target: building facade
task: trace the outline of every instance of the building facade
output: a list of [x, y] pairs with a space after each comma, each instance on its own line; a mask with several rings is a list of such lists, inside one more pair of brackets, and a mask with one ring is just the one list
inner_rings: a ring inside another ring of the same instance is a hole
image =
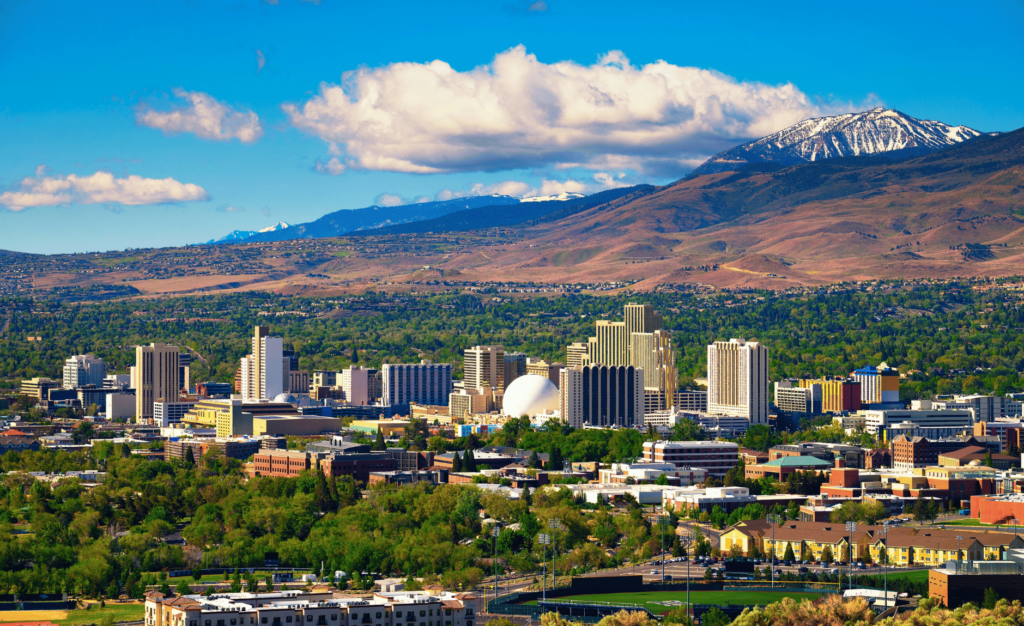
[[659, 441], [657, 442], [644, 442], [643, 447], [643, 458], [646, 463], [670, 463], [680, 468], [693, 468], [706, 470], [708, 474], [722, 479], [728, 471], [739, 462], [739, 444], [719, 441]]
[[91, 354], [70, 356], [63, 365], [62, 387], [66, 389], [73, 389], [89, 385], [93, 385], [99, 388], [103, 387], [106, 374], [106, 367], [104, 361]]
[[633, 427], [643, 424], [644, 404], [643, 370], [629, 366], [588, 365], [562, 370], [560, 389], [560, 406], [562, 419], [574, 427], [593, 426], [607, 426]]
[[474, 388], [478, 389], [484, 386], [499, 390], [504, 388], [505, 375], [504, 370], [505, 365], [504, 352], [504, 347], [499, 345], [479, 345], [466, 349], [464, 353], [464, 386], [468, 388]]
[[152, 343], [148, 346], [137, 346], [136, 351], [136, 364], [133, 370], [134, 379], [132, 386], [136, 391], [136, 421], [141, 422], [153, 419], [153, 406], [156, 401], [166, 401], [177, 402], [180, 396], [179, 379], [179, 347], [160, 343]]
[[385, 364], [382, 369], [383, 387], [383, 404], [388, 407], [391, 414], [408, 412], [410, 403], [447, 406], [448, 397], [452, 390], [452, 364], [434, 364], [428, 361], [423, 361], [419, 364]]
[[717, 342], [707, 347], [708, 365], [708, 413], [745, 418], [751, 424], [768, 424], [768, 388], [769, 350], [759, 342], [746, 342], [743, 338]]

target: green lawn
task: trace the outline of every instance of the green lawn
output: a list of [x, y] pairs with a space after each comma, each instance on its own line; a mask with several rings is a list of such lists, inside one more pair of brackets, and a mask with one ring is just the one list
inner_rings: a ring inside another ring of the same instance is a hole
[[123, 605], [109, 604], [104, 609], [96, 605], [90, 610], [76, 610], [68, 612], [68, 618], [54, 621], [58, 626], [72, 626], [78, 624], [89, 624], [94, 623], [99, 624], [105, 615], [112, 615], [115, 621], [136, 621], [144, 619], [144, 604]]
[[[903, 579], [908, 579], [915, 582], [926, 582], [929, 577], [929, 570], [914, 570], [910, 571], [904, 571], [894, 572], [890, 571], [887, 578], [892, 579], [900, 578]], [[883, 574], [879, 573], [880, 577]]]
[[[806, 598], [813, 599], [821, 598], [821, 594], [804, 592], [738, 591], [690, 591], [690, 602], [696, 604], [768, 604], [779, 601], [786, 597], [798, 600]], [[642, 605], [653, 613], [658, 614], [676, 608], [656, 603], [670, 600], [686, 602], [686, 591], [681, 592], [649, 592], [610, 594], [597, 594], [561, 597], [557, 600], [569, 600], [592, 603], [627, 604]], [[535, 600], [524, 604], [535, 605]]]

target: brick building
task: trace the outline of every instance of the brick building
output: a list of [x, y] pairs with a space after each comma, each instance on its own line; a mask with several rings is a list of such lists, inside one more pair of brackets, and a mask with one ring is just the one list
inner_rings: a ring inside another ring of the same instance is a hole
[[[909, 437], [905, 435], [900, 435], [892, 440], [891, 448], [893, 467], [897, 469], [908, 469], [929, 467], [937, 465], [941, 455], [971, 446], [985, 446], [985, 444], [972, 437], [965, 437], [931, 440], [924, 437]], [[993, 452], [998, 453], [998, 449]]]

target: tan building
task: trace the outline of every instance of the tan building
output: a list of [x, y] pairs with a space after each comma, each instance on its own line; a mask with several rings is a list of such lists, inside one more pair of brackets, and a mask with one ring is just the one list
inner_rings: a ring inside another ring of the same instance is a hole
[[464, 384], [465, 388], [479, 389], [485, 386], [495, 389], [504, 389], [505, 378], [504, 373], [505, 360], [504, 355], [504, 347], [499, 345], [491, 345], [487, 346], [476, 346], [466, 349], [464, 355]]
[[310, 378], [307, 371], [292, 370], [288, 372], [289, 378], [289, 385], [288, 392], [294, 394], [308, 394], [310, 391]]
[[51, 389], [57, 389], [61, 387], [61, 382], [44, 377], [34, 377], [34, 378], [23, 380], [21, 384], [20, 391], [21, 395], [32, 397], [40, 403], [48, 399], [48, 391]]
[[486, 386], [482, 388], [463, 388], [449, 394], [449, 404], [450, 416], [457, 420], [463, 420], [470, 415], [490, 412], [494, 409], [493, 395], [490, 387]]
[[266, 415], [252, 418], [252, 436], [315, 435], [340, 431], [343, 427], [343, 421], [337, 418], [309, 416], [285, 415], [281, 416]]
[[589, 349], [589, 343], [572, 343], [567, 348], [567, 357], [565, 367], [571, 368], [590, 364]]
[[550, 363], [542, 359], [527, 359], [527, 374], [541, 376], [547, 378], [557, 386], [560, 382], [559, 377], [561, 370], [565, 367], [564, 363], [554, 362], [556, 363]]
[[629, 356], [629, 338], [625, 322], [613, 322], [599, 319], [596, 323], [596, 337], [591, 339], [590, 363], [612, 366], [628, 364]]
[[180, 398], [179, 377], [179, 347], [160, 343], [152, 343], [148, 346], [137, 346], [136, 351], [136, 363], [133, 373], [133, 387], [136, 391], [136, 421], [140, 423], [153, 418], [153, 405], [155, 401], [177, 402]]
[[750, 425], [768, 423], [768, 390], [769, 350], [761, 344], [733, 338], [729, 342], [718, 341], [707, 347], [708, 369], [708, 410], [709, 414], [747, 418]]

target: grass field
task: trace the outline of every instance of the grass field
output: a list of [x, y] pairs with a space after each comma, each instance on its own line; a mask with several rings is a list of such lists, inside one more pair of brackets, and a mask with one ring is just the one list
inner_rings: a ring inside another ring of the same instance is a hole
[[[892, 572], [888, 572], [888, 579], [894, 579], [899, 578], [904, 579], [908, 579], [915, 582], [924, 582], [928, 581], [929, 573], [930, 570], [912, 570], [914, 571]], [[879, 573], [880, 577], [883, 574]]]
[[0, 623], [36, 622], [55, 621], [53, 622], [67, 618], [68, 611], [39, 610], [35, 611], [0, 611]]
[[[690, 591], [690, 602], [696, 604], [767, 604], [779, 601], [786, 597], [797, 599], [818, 599], [822, 594], [804, 592], [738, 591]], [[659, 614], [670, 610], [675, 607], [658, 604], [658, 602], [671, 601], [685, 602], [687, 593], [683, 592], [647, 592], [612, 594], [596, 594], [562, 597], [557, 599], [593, 603], [628, 604], [641, 605], [653, 613]], [[536, 605], [536, 600], [524, 604]]]
[[73, 626], [77, 624], [87, 624], [94, 623], [99, 624], [105, 615], [111, 615], [115, 621], [136, 621], [144, 619], [144, 604], [121, 605], [109, 604], [104, 608], [100, 608], [95, 604], [91, 610], [81, 610], [69, 611], [63, 619], [51, 620], [60, 626]]

